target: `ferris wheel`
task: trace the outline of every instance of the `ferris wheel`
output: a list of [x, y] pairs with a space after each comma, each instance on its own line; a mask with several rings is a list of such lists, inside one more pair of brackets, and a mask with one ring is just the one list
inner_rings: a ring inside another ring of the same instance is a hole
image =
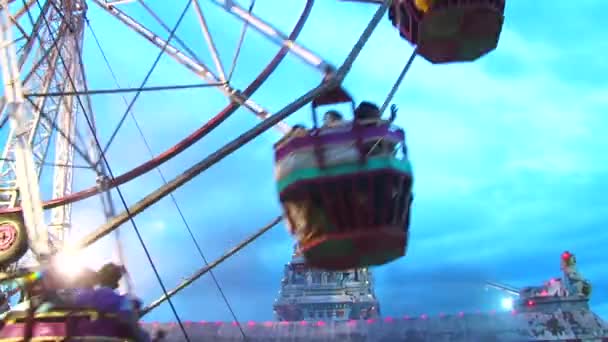
[[[217, 260], [209, 262], [172, 291], [165, 287], [133, 218], [265, 131], [274, 128], [288, 137], [274, 147], [278, 167], [280, 196], [290, 228], [302, 247], [302, 252], [311, 263], [320, 267], [335, 268], [383, 264], [402, 256], [407, 244], [411, 195], [411, 169], [394, 163], [394, 150], [399, 146], [402, 160], [406, 154], [403, 132], [390, 128], [391, 120], [374, 121], [373, 128], [357, 128], [357, 158], [366, 161], [376, 144], [363, 154], [367, 141], [388, 141], [385, 164], [373, 162], [391, 171], [391, 186], [381, 193], [402, 204], [392, 209], [390, 228], [383, 237], [374, 231], [365, 233], [341, 232], [340, 238], [326, 239], [333, 232], [303, 234], [299, 215], [313, 215], [310, 208], [294, 205], [303, 198], [312, 203], [318, 195], [304, 194], [298, 189], [312, 177], [303, 173], [302, 160], [286, 162], [285, 156], [304, 156], [305, 148], [315, 148], [315, 162], [331, 168], [335, 160], [319, 160], [319, 141], [336, 141], [352, 144], [343, 129], [324, 131], [317, 124], [316, 110], [321, 106], [350, 103], [356, 113], [356, 106], [352, 96], [340, 86], [357, 56], [386, 12], [401, 36], [417, 46], [384, 102], [375, 108], [380, 119], [417, 54], [434, 63], [475, 60], [496, 47], [504, 10], [504, 0], [471, 2], [463, 1], [363, 1], [380, 5], [342, 65], [336, 67], [296, 41], [311, 13], [314, 0], [307, 0], [290, 33], [282, 32], [271, 23], [255, 14], [253, 1], [246, 7], [230, 0], [209, 0], [203, 5], [216, 6], [234, 23], [242, 23], [241, 35], [231, 57], [219, 53], [201, 0], [187, 1], [175, 24], [171, 27], [147, 0], [1, 0], [0, 5], [0, 23], [2, 27], [0, 63], [4, 82], [0, 121], [6, 140], [0, 164], [0, 262], [3, 266], [2, 280], [16, 279], [43, 269], [62, 255], [86, 248], [114, 232], [123, 224], [131, 222], [164, 293], [163, 297], [142, 309], [143, 315], [167, 300], [177, 316], [170, 298], [283, 220], [282, 214]], [[118, 175], [107, 160], [107, 152], [127, 117], [135, 118], [130, 111], [141, 93], [154, 91], [214, 87], [228, 99], [228, 104], [206, 123], [162, 153], [150, 156], [150, 160]], [[83, 58], [85, 30], [90, 31], [112, 77], [116, 77], [88, 17], [89, 6], [94, 6], [157, 48], [157, 55], [141, 84], [134, 88], [93, 89], [88, 85]], [[163, 184], [131, 206], [120, 191], [122, 186], [157, 168], [189, 148], [219, 126], [239, 108], [244, 108], [262, 121], [171, 180], [163, 177]], [[292, 54], [318, 72], [320, 84], [273, 114], [251, 98], [288, 54]], [[281, 48], [245, 87], [236, 88], [232, 81], [247, 30], [254, 30]], [[69, 246], [64, 244], [71, 229], [72, 204], [99, 195], [104, 207], [105, 223]], [[98, 122], [104, 116], [95, 115], [90, 96], [104, 93], [130, 93], [134, 95], [106, 142], [99, 137]], [[206, 83], [157, 87], [149, 86], [150, 77], [163, 56], [168, 56]], [[197, 19], [202, 37], [207, 45], [212, 66], [208, 65], [175, 33], [186, 15], [192, 15]], [[314, 137], [289, 136], [299, 131], [282, 121], [309, 103], [313, 106]], [[429, 34], [427, 28], [440, 27], [447, 14], [451, 21], [457, 16], [476, 22], [447, 37], [445, 30]], [[362, 240], [374, 242], [354, 258], [343, 254], [328, 256], [326, 252], [346, 242], [360, 246]], [[73, 189], [76, 168], [87, 168], [96, 175], [88, 188]], [[339, 215], [333, 215], [326, 226], [358, 225]], [[136, 6], [156, 23], [151, 25], [128, 14]], [[386, 225], [383, 218], [375, 218], [374, 226]], [[376, 169], [363, 170], [360, 166], [356, 174], [368, 174]], [[121, 254], [121, 246], [117, 237], [117, 254]], [[365, 219], [369, 227], [374, 214]], [[339, 156], [339, 148], [328, 153]], [[389, 194], [397, 186], [399, 195]], [[83, 160], [86, 165], [76, 165], [76, 160]], [[320, 200], [328, 208], [327, 197]], [[7, 295], [17, 293], [7, 289]]]

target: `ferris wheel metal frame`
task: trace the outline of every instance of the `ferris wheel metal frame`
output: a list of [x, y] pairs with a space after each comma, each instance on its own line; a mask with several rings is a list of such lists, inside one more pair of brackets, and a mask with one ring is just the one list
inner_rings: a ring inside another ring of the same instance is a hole
[[[321, 94], [340, 86], [350, 68], [390, 5], [391, 1], [369, 1], [380, 5], [357, 42], [340, 67], [336, 68], [296, 41], [311, 12], [314, 0], [308, 0], [291, 33], [285, 34], [243, 7], [230, 0], [208, 0], [243, 22], [243, 28], [235, 59], [242, 43], [245, 31], [251, 27], [282, 48], [246, 89], [242, 90], [233, 88], [230, 81], [234, 66], [227, 73], [222, 63], [198, 0], [189, 0], [184, 12], [172, 30], [141, 0], [88, 0], [160, 49], [159, 59], [164, 53], [205, 81], [207, 86], [216, 87], [230, 100], [229, 104], [202, 126], [169, 149], [153, 157], [148, 161], [119, 176], [113, 175], [104, 157], [110, 142], [102, 147], [96, 137], [96, 126], [89, 95], [106, 92], [137, 92], [119, 124], [119, 128], [141, 91], [154, 91], [154, 87], [146, 87], [147, 76], [140, 87], [132, 89], [90, 90], [87, 86], [82, 57], [83, 36], [87, 25], [85, 0], [46, 0], [42, 6], [39, 0], [21, 0], [22, 6], [11, 13], [10, 6], [16, 7], [17, 0], [0, 0], [0, 61], [4, 83], [4, 95], [0, 100], [0, 128], [10, 123], [10, 133], [0, 161], [0, 214], [22, 213], [29, 237], [33, 258], [41, 260], [61, 249], [65, 234], [70, 228], [71, 204], [101, 193], [107, 221], [70, 248], [75, 251], [88, 247], [204, 171], [264, 132], [274, 127], [285, 133], [291, 129], [283, 120]], [[115, 212], [109, 190], [120, 186], [143, 174], [155, 169], [191, 146], [217, 127], [240, 107], [246, 108], [262, 121], [137, 202], [119, 213]], [[289, 52], [325, 75], [323, 82], [273, 114], [250, 99], [251, 95], [260, 87]], [[203, 36], [211, 53], [215, 71], [203, 63], [174, 33], [189, 6], [194, 10]], [[211, 262], [142, 310], [144, 315], [170, 298], [279, 223], [283, 216], [278, 216], [267, 225], [219, 258]], [[53, 199], [42, 201], [39, 181], [41, 169], [46, 163], [52, 133], [57, 130], [54, 165], [59, 166], [53, 176]], [[76, 192], [72, 190], [74, 156], [77, 152], [98, 175], [97, 185]], [[164, 39], [120, 9], [132, 2], [139, 2], [170, 35]], [[89, 126], [88, 149], [81, 149], [73, 142], [85, 140], [76, 130], [76, 118], [82, 114]], [[383, 111], [395, 93], [416, 54], [415, 50], [382, 106]], [[34, 268], [16, 268], [0, 274], [0, 280], [15, 279]], [[21, 16], [28, 16], [32, 27], [30, 35], [19, 23]], [[38, 6], [40, 14], [35, 21], [30, 12], [32, 6]], [[14, 45], [22, 38], [26, 41], [19, 54]], [[51, 210], [50, 224], [44, 223], [44, 210]], [[22, 68], [33, 57], [32, 68], [24, 74]], [[13, 37], [14, 29], [20, 32], [20, 38]]]

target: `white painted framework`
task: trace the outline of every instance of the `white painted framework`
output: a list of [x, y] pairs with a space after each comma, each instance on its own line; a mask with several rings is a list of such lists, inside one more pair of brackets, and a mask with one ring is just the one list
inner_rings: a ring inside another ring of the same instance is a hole
[[[72, 193], [74, 153], [78, 152], [98, 174], [101, 179], [106, 177], [100, 149], [92, 143], [85, 149], [78, 148], [85, 145], [75, 125], [86, 115], [94, 123], [81, 57], [87, 5], [95, 4], [122, 23], [159, 48], [165, 47], [165, 53], [210, 84], [218, 84], [217, 88], [230, 99], [240, 104], [262, 120], [270, 116], [268, 111], [250, 99], [243, 98], [240, 90], [231, 86], [230, 79], [234, 66], [229, 70], [225, 69], [218, 54], [199, 0], [193, 0], [189, 10], [193, 11], [199, 23], [203, 38], [209, 47], [214, 66], [213, 71], [198, 58], [176, 37], [177, 44], [169, 43], [160, 36], [166, 35], [170, 28], [142, 1], [68, 0], [22, 1], [0, 0], [0, 10], [2, 22], [2, 35], [0, 42], [4, 93], [0, 100], [0, 128], [9, 120], [10, 130], [0, 161], [0, 208], [22, 207], [35, 255], [45, 254], [60, 248], [71, 227], [71, 204], [51, 209], [49, 224], [45, 223], [39, 184], [43, 166], [53, 165], [53, 178], [52, 199], [61, 198]], [[250, 27], [278, 45], [288, 47], [290, 52], [317, 70], [325, 73], [333, 69], [327, 62], [308, 49], [289, 39], [287, 35], [233, 1], [208, 0], [243, 22], [243, 30]], [[142, 5], [167, 30], [160, 35], [127, 15], [121, 7]], [[106, 216], [111, 217], [114, 213], [109, 191], [102, 198]], [[291, 128], [281, 121], [276, 128], [285, 134]], [[21, 17], [29, 17], [31, 28], [19, 23]], [[54, 141], [54, 160], [48, 162], [52, 141]], [[16, 47], [22, 39], [26, 42], [18, 51]]]

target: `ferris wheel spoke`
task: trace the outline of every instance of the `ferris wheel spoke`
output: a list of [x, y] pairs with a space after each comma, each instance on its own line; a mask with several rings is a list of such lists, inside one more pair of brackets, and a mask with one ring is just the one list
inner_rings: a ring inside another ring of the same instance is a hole
[[394, 96], [397, 92], [405, 76], [411, 67], [415, 58], [417, 55], [417, 49], [415, 48], [409, 58], [394, 84], [385, 99], [380, 109], [380, 114], [382, 115], [392, 100]]
[[222, 82], [227, 82], [225, 71], [220, 58], [214, 41], [211, 35], [210, 31], [203, 13], [198, 0], [194, 0], [193, 5], [202, 33], [208, 46], [220, 80]]
[[287, 35], [260, 18], [256, 16], [237, 4], [233, 1], [221, 0], [211, 0], [211, 2], [220, 7], [240, 20], [245, 22], [264, 36], [280, 46], [287, 46], [292, 53], [308, 64], [314, 67], [323, 73], [332, 68], [331, 64], [327, 62], [312, 51], [289, 39]]
[[[269, 116], [268, 111], [256, 103], [247, 96], [243, 96], [242, 92], [230, 86], [220, 82], [219, 78], [203, 63], [197, 61], [181, 51], [176, 47], [161, 38], [143, 25], [132, 18], [122, 11], [113, 6], [110, 6], [100, 0], [93, 0], [94, 3], [98, 5], [103, 9], [155, 45], [159, 48], [166, 47], [164, 52], [179, 63], [185, 66], [197, 76], [210, 83], [223, 85], [216, 87], [234, 102], [246, 108], [258, 117], [263, 119]], [[284, 134], [289, 130], [289, 126], [284, 123], [279, 123], [277, 128]]]
[[279, 224], [282, 221], [283, 217], [279, 216], [252, 235], [228, 251], [218, 258], [197, 271], [173, 289], [167, 292], [167, 294], [152, 302], [140, 311], [140, 316], [144, 316], [164, 302], [177, 294], [207, 273], [212, 271], [216, 267], [223, 262], [237, 253], [251, 243]]
[[202, 78], [213, 83], [220, 83], [218, 78], [207, 66], [184, 53], [178, 48], [161, 38], [145, 26], [129, 16], [124, 12], [113, 6], [107, 4], [101, 0], [91, 0], [111, 15], [159, 48], [166, 47], [164, 52], [175, 60], [189, 69]]
[[75, 96], [84, 95], [91, 95], [114, 94], [122, 93], [143, 92], [174, 90], [180, 90], [200, 88], [206, 88], [223, 86], [223, 83], [217, 83], [213, 84], [207, 83], [201, 84], [200, 82], [195, 84], [176, 85], [158, 86], [152, 86], [141, 88], [117, 88], [105, 89], [83, 90], [76, 90], [40, 93], [27, 93], [23, 95], [28, 98], [47, 97]]
[[[140, 0], [136, 0], [152, 17], [156, 22], [160, 24], [163, 29], [169, 33], [173, 30], [166, 24], [164, 20], [162, 20], [150, 6], [146, 5], [144, 1]], [[192, 58], [200, 63], [203, 60], [193, 50], [189, 48], [187, 44], [181, 39], [179, 37], [175, 32], [169, 40], [173, 40], [185, 51], [191, 56], [188, 56]], [[194, 4], [194, 0], [190, 1]]]
[[[249, 22], [245, 21], [241, 30], [240, 36], [235, 51], [229, 72], [228, 80], [230, 81], [236, 69], [237, 64], [240, 53], [244, 42], [248, 27], [249, 27]], [[255, 4], [255, 0], [252, 0], [248, 9], [248, 14], [251, 15]]]
[[[190, 8], [193, 0], [188, 0], [177, 21], [169, 33], [167, 40], [163, 44], [160, 51], [146, 75], [139, 88], [140, 89], [144, 88], [149, 80], [153, 72], [156, 68], [163, 55], [169, 47], [170, 41], [175, 37], [177, 29], [185, 17], [189, 8]], [[100, 162], [103, 159], [121, 127], [124, 123], [136, 100], [140, 97], [141, 91], [137, 91], [128, 106], [125, 112], [120, 119], [116, 127], [110, 136], [107, 143], [102, 149]]]

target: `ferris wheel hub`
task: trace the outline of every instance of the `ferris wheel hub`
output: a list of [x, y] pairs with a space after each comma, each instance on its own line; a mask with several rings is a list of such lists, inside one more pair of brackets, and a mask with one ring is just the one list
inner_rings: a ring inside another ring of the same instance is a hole
[[0, 251], [6, 251], [10, 249], [15, 243], [17, 241], [18, 229], [14, 224], [8, 222], [0, 224]]

